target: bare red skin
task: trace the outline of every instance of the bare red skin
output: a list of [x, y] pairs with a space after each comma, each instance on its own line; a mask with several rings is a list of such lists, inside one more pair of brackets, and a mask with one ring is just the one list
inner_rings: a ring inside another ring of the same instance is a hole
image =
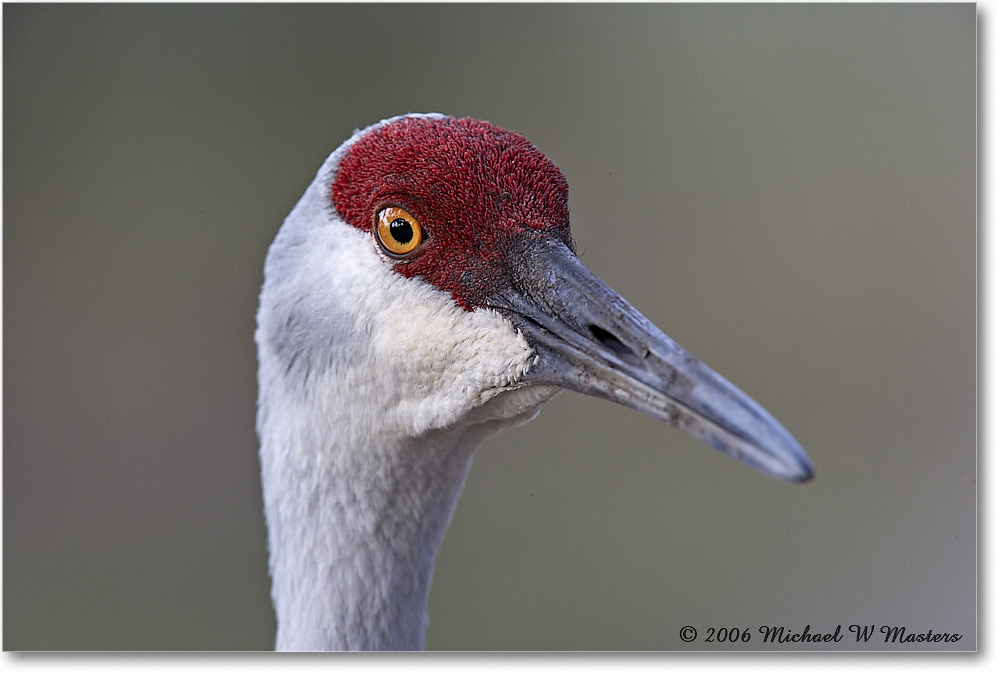
[[450, 294], [466, 311], [484, 306], [489, 297], [512, 284], [506, 252], [523, 237], [553, 237], [573, 248], [569, 227], [568, 184], [560, 169], [523, 137], [476, 119], [407, 117], [378, 127], [352, 144], [341, 161], [331, 187], [331, 198], [338, 213], [349, 225], [373, 234], [377, 213], [386, 206], [400, 206], [417, 218], [427, 239], [411, 254], [394, 261], [394, 270], [407, 277], [418, 276]]

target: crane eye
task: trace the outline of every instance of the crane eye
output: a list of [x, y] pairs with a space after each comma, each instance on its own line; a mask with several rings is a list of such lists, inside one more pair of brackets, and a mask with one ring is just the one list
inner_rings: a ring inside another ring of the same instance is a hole
[[408, 212], [400, 207], [391, 206], [382, 209], [377, 215], [377, 230], [378, 238], [383, 247], [392, 255], [401, 256], [409, 254], [417, 248], [424, 238], [423, 231], [417, 219]]

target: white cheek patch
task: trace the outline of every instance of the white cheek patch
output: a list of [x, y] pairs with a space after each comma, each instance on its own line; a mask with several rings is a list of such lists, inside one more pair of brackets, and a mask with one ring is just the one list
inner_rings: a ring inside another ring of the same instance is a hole
[[372, 334], [371, 353], [375, 365], [392, 373], [387, 412], [416, 433], [427, 429], [444, 427], [456, 422], [470, 410], [514, 385], [534, 361], [533, 351], [524, 339], [504, 317], [492, 310], [479, 309], [471, 312], [459, 308], [449, 295], [431, 287], [419, 278], [407, 279], [393, 273], [388, 304], [382, 306]]
[[338, 222], [330, 228], [336, 232], [336, 245], [313, 248], [313, 253], [319, 255], [333, 304], [322, 315], [353, 315], [354, 330], [342, 338], [353, 343], [354, 357], [336, 364], [338, 382], [355, 382], [379, 424], [411, 436], [459, 423], [471, 410], [513, 386], [535, 361], [533, 350], [509, 321], [494, 310], [465, 311], [447, 294], [418, 277], [407, 278], [394, 271], [369, 234]]

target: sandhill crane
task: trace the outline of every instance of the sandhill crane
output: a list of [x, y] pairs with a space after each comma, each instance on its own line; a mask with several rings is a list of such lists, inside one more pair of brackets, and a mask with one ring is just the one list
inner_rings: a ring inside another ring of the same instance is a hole
[[259, 359], [258, 433], [278, 650], [406, 650], [423, 648], [428, 590], [435, 558], [477, 446], [488, 435], [530, 419], [560, 390], [569, 389], [618, 402], [664, 421], [771, 476], [796, 483], [812, 477], [810, 461], [794, 438], [763, 408], [676, 344], [577, 260], [569, 230], [568, 184], [558, 168], [523, 137], [479, 120], [416, 113], [387, 119], [357, 132], [331, 154], [280, 229], [267, 255], [256, 337]]

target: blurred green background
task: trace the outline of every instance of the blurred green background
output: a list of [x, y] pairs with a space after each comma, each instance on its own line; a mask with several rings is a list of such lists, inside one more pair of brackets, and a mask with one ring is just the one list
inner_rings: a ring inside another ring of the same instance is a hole
[[[976, 648], [976, 9], [969, 5], [394, 6], [4, 6], [3, 274], [3, 647], [9, 650], [270, 649], [274, 639], [256, 454], [254, 316], [265, 248], [327, 154], [356, 128], [408, 110], [481, 117], [525, 135], [560, 166], [570, 181], [573, 231], [584, 261], [680, 343], [755, 397], [796, 435], [814, 460], [818, 479], [805, 486], [781, 485], [633, 411], [573, 394], [562, 394], [531, 424], [488, 441], [478, 454], [436, 567], [430, 599], [428, 649], [715, 649], [729, 646], [680, 642], [679, 628], [785, 626], [823, 632], [858, 622], [964, 634], [961, 642], [929, 648]], [[886, 648], [878, 635], [865, 648]]]

